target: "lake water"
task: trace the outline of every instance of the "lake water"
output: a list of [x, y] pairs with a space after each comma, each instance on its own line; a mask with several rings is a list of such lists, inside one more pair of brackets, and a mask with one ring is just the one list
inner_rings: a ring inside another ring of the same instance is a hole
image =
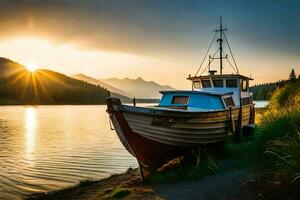
[[133, 157], [125, 150], [119, 141], [114, 131], [110, 131], [107, 112], [105, 112], [106, 106], [39, 106], [35, 107], [13, 106], [0, 106], [0, 199], [19, 199], [32, 192], [42, 192], [69, 186], [77, 183], [81, 180], [88, 179], [98, 179], [103, 178], [115, 173], [120, 173], [125, 171], [130, 167], [137, 167], [137, 163]]
[[270, 101], [254, 101], [256, 109], [257, 108], [264, 108], [268, 106], [269, 102]]
[[[120, 173], [125, 171], [130, 167], [138, 167], [137, 162], [123, 147], [119, 141], [114, 131], [111, 131], [109, 127], [108, 114], [105, 112], [106, 106], [38, 106], [34, 107], [16, 106], [0, 106], [0, 199], [19, 199], [31, 193], [38, 192], [43, 192], [70, 186], [76, 184], [81, 180], [90, 179], [100, 179], [115, 173]], [[263, 107], [267, 105], [266, 101], [255, 102], [257, 107]]]

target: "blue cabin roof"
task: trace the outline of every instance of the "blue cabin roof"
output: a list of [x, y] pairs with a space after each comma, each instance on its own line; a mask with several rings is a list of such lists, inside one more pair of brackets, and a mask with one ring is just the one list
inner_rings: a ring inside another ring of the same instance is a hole
[[227, 93], [216, 93], [212, 92], [194, 91], [165, 91], [160, 93], [164, 94], [163, 95], [160, 101], [159, 106], [164, 107], [176, 108], [180, 108], [184, 107], [187, 110], [215, 110], [224, 109], [225, 107], [223, 102], [221, 96], [228, 94], [231, 94], [231, 92]]
[[234, 93], [231, 91], [208, 91], [200, 90], [202, 91], [198, 90], [199, 91], [194, 90], [190, 91], [191, 90], [170, 90], [168, 91], [160, 91], [161, 94], [170, 93], [179, 93], [177, 92], [184, 93], [189, 93], [200, 94], [198, 93], [209, 95], [213, 95], [220, 96], [232, 94]]

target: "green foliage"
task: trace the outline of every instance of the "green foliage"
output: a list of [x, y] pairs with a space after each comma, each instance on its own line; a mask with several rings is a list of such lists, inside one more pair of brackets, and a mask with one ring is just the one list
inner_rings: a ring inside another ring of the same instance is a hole
[[211, 175], [215, 174], [222, 169], [222, 165], [213, 157], [210, 155], [206, 153], [206, 154], [202, 155], [201, 161], [198, 165], [194, 162], [188, 161], [186, 161], [177, 166], [177, 167], [169, 169], [165, 171], [157, 172], [152, 176], [150, 177], [150, 181], [153, 182], [165, 183], [176, 182], [198, 179], [206, 175]]
[[256, 132], [256, 138], [253, 143], [253, 148], [257, 148], [257, 158], [261, 164], [262, 175], [265, 177], [264, 184], [273, 183], [278, 183], [284, 185], [284, 189], [280, 190], [276, 189], [276, 186], [268, 185], [269, 189], [274, 190], [277, 190], [272, 192], [278, 196], [282, 195], [286, 198], [294, 198], [300, 195], [298, 189], [300, 185], [300, 107], [300, 79], [291, 81], [282, 87], [277, 89], [272, 95], [268, 111], [263, 116]]
[[284, 87], [277, 89], [274, 93], [271, 98], [270, 103], [271, 112], [273, 112], [276, 110], [282, 110], [282, 108], [287, 109], [292, 108], [299, 109], [300, 99], [300, 79], [296, 79], [298, 80], [290, 81], [290, 83], [285, 85]]
[[[253, 99], [256, 100], [269, 100], [272, 96], [276, 89], [281, 88], [291, 82], [293, 82], [290, 80], [281, 80], [283, 81], [279, 81], [271, 83], [258, 84], [250, 87], [250, 92], [253, 92]], [[298, 80], [299, 82], [299, 77]]]
[[218, 149], [217, 154], [218, 157], [221, 158], [225, 158], [244, 159], [251, 159], [255, 158], [256, 153], [256, 148], [254, 148], [255, 144], [254, 145], [255, 141], [256, 135], [252, 135], [252, 137], [247, 139], [246, 141], [244, 138], [242, 143], [235, 143], [232, 138], [228, 139], [226, 143]]
[[260, 145], [262, 148], [268, 142], [272, 140], [274, 140], [291, 137], [295, 137], [298, 133], [300, 129], [300, 114], [299, 110], [293, 109], [295, 110], [286, 110], [284, 109], [279, 111], [277, 110], [276, 109], [276, 113], [270, 112], [265, 115], [262, 120], [258, 130]]
[[300, 130], [300, 105], [299, 101], [300, 95], [300, 79], [290, 82], [275, 91], [271, 98], [271, 102], [269, 108], [262, 116], [253, 136], [240, 144], [236, 144], [230, 138], [217, 153], [222, 156], [220, 158], [233, 158], [239, 160], [241, 165], [245, 166], [251, 164], [251, 163], [261, 167], [265, 173], [269, 173], [273, 174], [268, 179], [278, 179], [295, 182], [300, 180], [300, 138], [299, 134]]
[[38, 70], [34, 72], [30, 72], [24, 68], [24, 66], [4, 58], [0, 58], [0, 103], [5, 104], [104, 104], [109, 92], [105, 89], [82, 81], [76, 80], [65, 75], [48, 70]]
[[287, 179], [291, 183], [300, 183], [300, 142], [299, 133], [295, 136], [282, 139], [272, 140], [267, 143], [265, 150], [265, 164], [266, 168], [275, 172], [276, 177], [273, 177], [280, 180]]
[[128, 195], [132, 192], [130, 189], [126, 188], [116, 188], [116, 189], [112, 191], [110, 195], [112, 198], [116, 198], [119, 199], [123, 198]]
[[95, 184], [95, 180], [89, 179], [85, 179], [87, 180], [81, 180], [77, 186], [78, 187], [83, 187], [90, 186], [94, 184]]

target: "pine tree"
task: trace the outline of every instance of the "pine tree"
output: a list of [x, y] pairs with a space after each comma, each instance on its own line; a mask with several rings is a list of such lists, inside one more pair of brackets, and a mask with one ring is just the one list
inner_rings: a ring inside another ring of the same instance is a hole
[[296, 74], [294, 70], [293, 68], [289, 76], [289, 80], [295, 80], [296, 78]]

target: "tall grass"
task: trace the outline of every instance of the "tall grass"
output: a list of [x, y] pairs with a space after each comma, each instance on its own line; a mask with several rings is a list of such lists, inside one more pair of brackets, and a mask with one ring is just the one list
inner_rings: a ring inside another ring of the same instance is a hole
[[213, 175], [215, 174], [222, 169], [222, 165], [209, 153], [208, 152], [204, 154], [203, 153], [201, 160], [199, 164], [196, 163], [196, 160], [192, 159], [184, 160], [178, 165], [176, 167], [172, 167], [166, 170], [158, 171], [150, 177], [149, 181], [151, 182], [162, 183], [171, 183], [185, 181], [190, 180], [194, 180], [202, 178], [204, 176], [209, 175]]
[[270, 111], [262, 118], [261, 123], [258, 128], [257, 131], [258, 146], [262, 148], [262, 151], [265, 147], [266, 143], [267, 143], [273, 140], [283, 139], [292, 137], [297, 137], [298, 135], [299, 130], [300, 126], [300, 114], [299, 110], [295, 109], [289, 109], [283, 108], [281, 109], [276, 109], [276, 112]]
[[289, 83], [282, 88], [278, 89], [273, 93], [271, 97], [269, 106], [271, 112], [281, 111], [283, 109], [298, 109], [299, 112], [300, 106], [300, 81], [299, 77], [298, 79]]
[[267, 144], [265, 152], [266, 158], [265, 166], [267, 166], [267, 169], [272, 169], [274, 173], [275, 177], [272, 177], [279, 180], [283, 180], [284, 182], [295, 183], [300, 184], [300, 143], [299, 132], [297, 137], [291, 137], [283, 139], [272, 140]]
[[275, 91], [271, 98], [268, 110], [264, 112], [257, 125], [257, 127], [253, 136], [240, 144], [236, 144], [230, 140], [226, 143], [222, 149], [222, 156], [234, 158], [241, 161], [240, 163], [245, 166], [250, 164], [260, 166], [264, 174], [273, 174], [268, 179], [278, 179], [284, 182], [296, 184], [300, 183], [300, 101], [300, 78], [297, 81], [291, 82], [285, 86]]
[[300, 193], [297, 188], [300, 186], [300, 81], [299, 79], [288, 84], [282, 88], [276, 90], [272, 96], [269, 106], [269, 110], [263, 116], [256, 132], [257, 137], [255, 141], [257, 149], [259, 153], [260, 160], [263, 165], [263, 173], [267, 178], [268, 182], [285, 183], [283, 190], [288, 190], [287, 195], [293, 194], [292, 195]]

